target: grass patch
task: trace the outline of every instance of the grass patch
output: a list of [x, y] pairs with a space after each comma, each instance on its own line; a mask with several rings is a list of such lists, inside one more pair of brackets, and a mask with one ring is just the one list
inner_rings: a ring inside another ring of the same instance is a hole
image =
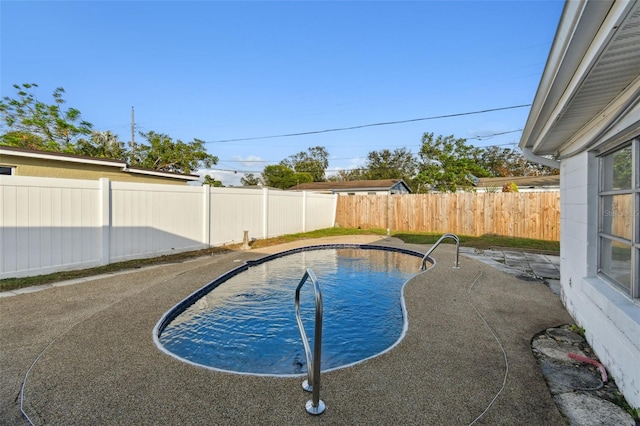
[[386, 236], [386, 230], [380, 229], [375, 229], [343, 228], [333, 227], [304, 233], [292, 234], [282, 236], [268, 239], [256, 240], [250, 244], [252, 248], [259, 248], [301, 240], [337, 236], [360, 235], [377, 235]]
[[[560, 248], [559, 242], [539, 240], [523, 238], [507, 237], [487, 234], [479, 237], [472, 236], [458, 235], [461, 246], [470, 247], [481, 249], [500, 248], [504, 248], [531, 251], [559, 253]], [[418, 244], [434, 244], [442, 234], [429, 233], [425, 234], [415, 233], [394, 233], [393, 236], [402, 239], [405, 243]], [[453, 243], [453, 240], [446, 239], [442, 243]]]
[[[190, 259], [224, 253], [239, 248], [240, 244], [232, 245], [151, 258], [126, 261], [88, 269], [61, 272], [31, 277], [0, 279], [0, 291], [7, 291], [21, 288], [86, 277], [154, 265], [180, 262]], [[487, 235], [476, 237], [459, 235], [461, 246], [473, 247], [480, 249], [488, 249], [494, 247], [499, 247], [520, 250], [547, 252], [559, 252], [559, 243], [548, 241]], [[335, 236], [360, 235], [375, 235], [386, 236], [386, 229], [370, 229], [340, 228], [336, 227], [323, 229], [305, 233], [291, 234], [269, 239], [255, 240], [251, 243], [251, 248], [259, 248], [301, 240]], [[390, 234], [409, 244], [434, 244], [442, 234], [409, 233], [398, 232]], [[450, 243], [452, 240], [446, 240], [442, 243]]]
[[0, 291], [7, 291], [27, 287], [48, 284], [55, 282], [75, 279], [104, 274], [112, 273], [130, 269], [135, 269], [147, 266], [182, 262], [182, 261], [194, 258], [223, 253], [231, 250], [226, 247], [218, 247], [169, 255], [165, 255], [151, 258], [131, 260], [87, 269], [57, 272], [49, 274], [28, 277], [14, 278], [9, 278], [0, 280]]

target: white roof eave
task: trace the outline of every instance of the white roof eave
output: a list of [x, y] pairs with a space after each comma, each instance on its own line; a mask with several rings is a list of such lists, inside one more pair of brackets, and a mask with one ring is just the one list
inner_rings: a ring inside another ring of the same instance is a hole
[[[536, 155], [558, 154], [569, 141], [575, 142], [574, 136], [559, 142], [553, 138], [553, 132], [562, 122], [565, 111], [589, 74], [593, 66], [621, 23], [633, 7], [635, 2], [619, 2], [594, 0], [582, 1], [571, 0], [566, 3], [546, 66], [519, 144], [520, 148]], [[599, 116], [587, 117], [591, 121]]]
[[122, 169], [126, 168], [126, 163], [119, 161], [111, 161], [107, 159], [94, 159], [83, 157], [75, 157], [59, 155], [53, 152], [49, 154], [44, 152], [25, 152], [6, 149], [2, 149], [0, 146], [0, 154], [21, 157], [41, 159], [76, 163], [97, 165], [117, 168]]
[[152, 170], [131, 168], [127, 168], [122, 171], [133, 174], [138, 174], [155, 176], [167, 178], [172, 178], [182, 180], [188, 180], [192, 181], [199, 180], [199, 176], [197, 175], [178, 174], [174, 173]]

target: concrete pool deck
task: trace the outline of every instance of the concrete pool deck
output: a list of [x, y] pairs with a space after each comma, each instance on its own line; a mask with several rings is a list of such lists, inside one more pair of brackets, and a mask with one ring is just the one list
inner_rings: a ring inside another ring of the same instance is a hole
[[71, 286], [64, 283], [47, 289], [0, 298], [0, 424], [28, 424], [21, 412], [21, 408], [34, 424], [280, 424], [418, 424], [423, 425], [516, 424], [565, 425], [565, 420], [555, 404], [530, 348], [535, 333], [573, 321], [553, 292], [540, 281], [524, 281], [470, 257], [461, 256], [461, 269], [452, 269], [454, 246], [444, 244], [433, 253], [437, 267], [412, 279], [404, 289], [410, 327], [403, 341], [390, 352], [355, 366], [323, 374], [320, 396], [328, 408], [320, 417], [307, 414], [304, 407], [312, 395], [301, 390], [302, 378], [258, 377], [221, 373], [185, 364], [161, 352], [152, 341], [152, 329], [164, 313], [189, 294], [244, 261], [298, 246], [337, 243], [370, 243], [407, 248], [425, 252], [428, 246], [411, 245], [374, 236], [354, 236], [304, 241], [261, 249], [235, 252], [84, 280]]

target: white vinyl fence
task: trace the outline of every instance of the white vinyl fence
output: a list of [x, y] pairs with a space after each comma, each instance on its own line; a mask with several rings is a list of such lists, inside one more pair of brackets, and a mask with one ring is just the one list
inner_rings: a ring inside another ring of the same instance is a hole
[[219, 188], [114, 182], [104, 179], [97, 181], [9, 176], [0, 176], [0, 279], [43, 274], [65, 270], [87, 268], [131, 259], [149, 257], [241, 242], [246, 230], [250, 237], [259, 239], [331, 227], [334, 225], [337, 199], [335, 195], [280, 191], [265, 189]]

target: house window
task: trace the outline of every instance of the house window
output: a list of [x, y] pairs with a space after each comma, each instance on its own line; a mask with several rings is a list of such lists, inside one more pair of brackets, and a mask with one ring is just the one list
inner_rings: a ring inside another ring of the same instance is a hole
[[639, 224], [640, 214], [640, 137], [631, 142], [605, 154], [600, 157], [599, 218], [599, 261], [598, 272], [609, 280], [633, 298], [640, 298], [640, 228]]
[[14, 173], [14, 167], [4, 166], [0, 166], [0, 175], [13, 175]]

